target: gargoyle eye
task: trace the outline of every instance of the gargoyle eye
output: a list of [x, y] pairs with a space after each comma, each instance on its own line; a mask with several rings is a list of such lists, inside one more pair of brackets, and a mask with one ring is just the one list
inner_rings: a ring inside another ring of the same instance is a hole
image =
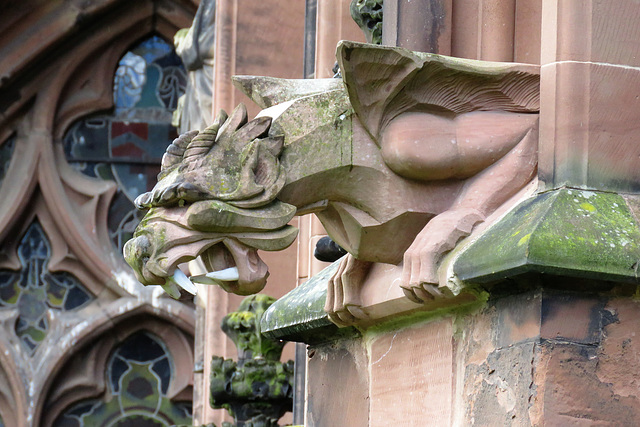
[[199, 200], [206, 196], [206, 193], [197, 186], [189, 182], [185, 182], [181, 183], [177, 189], [177, 196], [179, 199], [179, 203], [182, 207], [184, 203]]

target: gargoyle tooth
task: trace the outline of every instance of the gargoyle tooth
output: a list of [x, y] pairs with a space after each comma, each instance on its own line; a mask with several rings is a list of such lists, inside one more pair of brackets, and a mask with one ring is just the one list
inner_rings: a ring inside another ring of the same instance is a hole
[[173, 281], [179, 286], [183, 288], [186, 291], [193, 295], [197, 295], [197, 288], [182, 271], [177, 267], [172, 277]]
[[175, 283], [171, 277], [168, 277], [165, 282], [165, 284], [161, 286], [166, 293], [170, 296], [175, 299], [179, 299], [180, 297], [180, 293], [178, 285]]
[[222, 270], [208, 273], [203, 275], [193, 276], [190, 278], [193, 283], [197, 283], [209, 285], [218, 285], [224, 287], [222, 282], [227, 281], [234, 281], [239, 279], [239, 273], [237, 267], [233, 267]]
[[207, 277], [214, 280], [229, 281], [234, 281], [239, 280], [239, 272], [237, 267], [233, 267], [222, 270], [207, 273], [206, 276]]

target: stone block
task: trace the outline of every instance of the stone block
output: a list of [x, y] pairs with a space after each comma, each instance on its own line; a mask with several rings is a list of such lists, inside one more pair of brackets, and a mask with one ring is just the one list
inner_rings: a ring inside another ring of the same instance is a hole
[[426, 420], [433, 425], [450, 425], [453, 387], [453, 353], [452, 336], [453, 330], [451, 317], [400, 330], [385, 333], [373, 340], [371, 344], [370, 380], [371, 398], [370, 427], [386, 427], [392, 425], [403, 425], [410, 426], [425, 425]]
[[536, 344], [530, 342], [490, 352], [484, 361], [465, 365], [463, 398], [464, 406], [464, 420], [460, 425], [497, 426], [530, 426], [529, 415], [529, 409], [531, 398], [536, 395], [533, 385], [533, 378]]
[[556, 188], [563, 185], [621, 192], [632, 192], [640, 190], [640, 146], [636, 143], [640, 119], [640, 69], [602, 64], [564, 62], [542, 66], [541, 72], [541, 95], [539, 176], [547, 188]]
[[542, 301], [540, 336], [543, 339], [561, 340], [575, 343], [595, 345], [599, 343], [601, 335], [603, 301], [596, 297], [585, 295], [562, 293], [564, 294], [546, 293]]
[[599, 0], [562, 0], [544, 2], [543, 10], [542, 39], [542, 64], [557, 61], [585, 61], [640, 66], [640, 46], [637, 42], [640, 38], [640, 28], [637, 24], [640, 19], [640, 3], [634, 0], [603, 1]]
[[338, 426], [361, 427], [369, 427], [369, 407], [368, 358], [360, 340], [354, 340], [349, 342], [343, 341], [328, 345], [309, 349], [309, 358], [307, 368], [307, 375], [310, 380], [307, 384], [307, 394], [306, 398], [307, 412], [304, 426], [311, 427], [334, 427]]
[[616, 395], [632, 397], [637, 400], [640, 396], [640, 342], [636, 334], [640, 327], [640, 302], [635, 299], [611, 299], [603, 309], [611, 316], [608, 324], [604, 325], [602, 341], [598, 353], [599, 360], [596, 371], [597, 376], [602, 382], [611, 384], [611, 389]]
[[516, 295], [507, 297], [497, 300], [494, 304], [496, 313], [493, 327], [495, 331], [495, 336], [494, 340], [496, 348], [505, 348], [516, 344], [535, 341], [539, 339], [540, 335], [541, 313], [541, 307], [543, 303], [543, 298], [541, 292], [537, 291], [522, 295]]
[[603, 377], [599, 366], [602, 360], [597, 347], [572, 344], [549, 344], [543, 346], [536, 368], [537, 399], [543, 403], [544, 409], [538, 414], [539, 418], [532, 420], [534, 424], [565, 426], [571, 425], [580, 426], [606, 425], [625, 426], [637, 425], [637, 421], [640, 417], [640, 407], [637, 395], [621, 395], [616, 392], [614, 382], [619, 382], [624, 376]]

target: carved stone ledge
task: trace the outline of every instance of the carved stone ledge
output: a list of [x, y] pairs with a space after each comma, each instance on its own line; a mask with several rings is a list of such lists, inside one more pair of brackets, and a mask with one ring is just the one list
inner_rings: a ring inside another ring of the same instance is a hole
[[471, 303], [482, 302], [487, 295], [473, 288], [467, 288], [455, 296], [451, 294], [448, 298], [437, 299], [427, 303], [417, 303], [410, 300], [398, 285], [402, 272], [402, 263], [398, 266], [387, 264], [374, 264], [370, 273], [362, 288], [362, 310], [368, 317], [355, 322], [355, 327], [340, 328], [334, 324], [324, 309], [329, 281], [341, 264], [339, 259], [303, 284], [278, 300], [264, 313], [261, 324], [262, 334], [270, 338], [301, 342], [313, 345], [342, 338], [360, 335], [356, 327], [367, 327], [385, 322], [391, 318], [410, 315], [419, 312], [441, 312], [463, 307]]
[[506, 278], [518, 276], [527, 273], [541, 273], [638, 284], [638, 261], [640, 257], [640, 228], [635, 211], [639, 201], [637, 196], [623, 196], [615, 193], [599, 192], [568, 188], [561, 188], [539, 194], [525, 200], [469, 244], [456, 250], [457, 254], [452, 254], [449, 281], [470, 283], [491, 284]]

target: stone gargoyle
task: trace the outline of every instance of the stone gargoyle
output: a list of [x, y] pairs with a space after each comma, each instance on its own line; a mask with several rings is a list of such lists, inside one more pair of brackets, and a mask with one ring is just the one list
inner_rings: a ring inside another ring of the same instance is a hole
[[294, 214], [316, 213], [332, 238], [349, 252], [329, 283], [326, 309], [334, 323], [349, 324], [367, 315], [361, 309], [359, 289], [372, 263], [402, 264], [401, 285], [407, 297], [416, 302], [450, 296], [450, 291], [439, 284], [438, 268], [444, 255], [536, 176], [539, 97], [539, 66], [466, 60], [373, 45], [341, 42], [337, 53], [343, 79], [286, 80], [263, 77], [235, 77], [235, 84], [264, 110], [248, 123], [244, 106], [239, 106], [228, 118], [223, 111], [211, 128], [182, 135], [167, 149], [157, 187], [137, 198], [137, 207], [150, 210], [125, 248], [125, 257], [143, 284], [161, 284], [175, 294], [175, 280], [189, 288], [190, 282], [180, 275], [171, 279], [178, 264], [200, 256], [211, 273], [191, 279], [196, 282], [221, 284], [226, 290], [241, 294], [255, 293], [264, 286], [268, 272], [255, 250], [280, 250], [293, 242], [296, 230], [286, 224]]

